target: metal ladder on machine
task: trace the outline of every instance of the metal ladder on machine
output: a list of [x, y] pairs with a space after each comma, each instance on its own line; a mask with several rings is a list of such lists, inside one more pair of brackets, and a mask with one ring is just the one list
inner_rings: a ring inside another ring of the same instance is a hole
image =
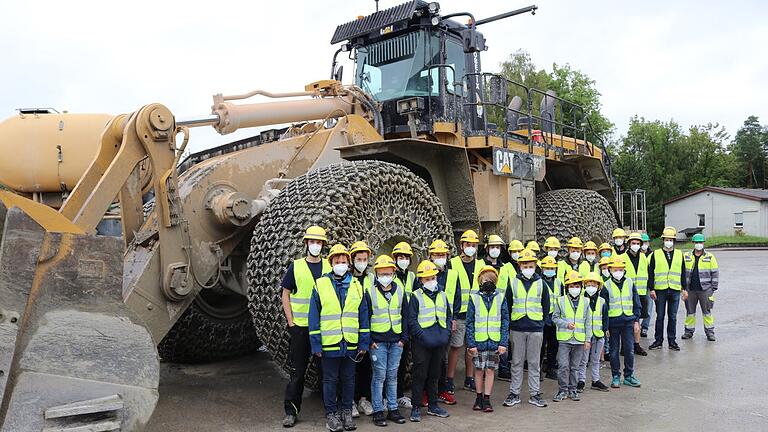
[[643, 189], [638, 189], [626, 191], [622, 191], [617, 185], [616, 202], [618, 212], [620, 219], [620, 224], [624, 229], [628, 229], [632, 231], [646, 232], [647, 226], [646, 191]]

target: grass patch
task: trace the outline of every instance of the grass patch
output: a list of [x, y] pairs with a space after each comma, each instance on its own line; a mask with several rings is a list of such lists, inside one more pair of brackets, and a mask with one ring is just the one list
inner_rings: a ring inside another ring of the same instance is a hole
[[[729, 247], [736, 246], [768, 246], [768, 238], [748, 235], [741, 236], [715, 236], [707, 238], [705, 244], [705, 248]], [[693, 248], [693, 244], [688, 241], [683, 242], [679, 241], [676, 244], [676, 248], [685, 250], [689, 250]], [[655, 238], [651, 240], [651, 248], [656, 249], [662, 247], [662, 238]]]

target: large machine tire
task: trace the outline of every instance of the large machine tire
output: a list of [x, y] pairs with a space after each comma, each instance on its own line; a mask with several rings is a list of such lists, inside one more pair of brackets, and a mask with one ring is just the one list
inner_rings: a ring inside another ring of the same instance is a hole
[[612, 231], [618, 225], [614, 211], [608, 200], [595, 191], [582, 189], [561, 189], [542, 193], [536, 197], [536, 227], [537, 239], [541, 244], [548, 236], [556, 236], [564, 247], [571, 237], [577, 236], [585, 242], [591, 240], [598, 244], [610, 239]]
[[[326, 227], [331, 244], [340, 243], [347, 245], [356, 240], [365, 239], [376, 252], [389, 253], [396, 242], [405, 240], [410, 242], [414, 250], [413, 270], [419, 259], [425, 258], [429, 242], [438, 238], [449, 242], [452, 238], [451, 225], [444, 213], [442, 205], [424, 180], [402, 166], [378, 161], [357, 161], [331, 165], [311, 171], [291, 181], [269, 206], [254, 229], [248, 263], [248, 294], [251, 311], [258, 336], [267, 346], [276, 364], [288, 373], [287, 360], [289, 337], [281, 303], [281, 281], [286, 269], [292, 260], [304, 255], [302, 237], [305, 229], [312, 224]], [[314, 366], [307, 371], [307, 387], [316, 388], [319, 382]]]

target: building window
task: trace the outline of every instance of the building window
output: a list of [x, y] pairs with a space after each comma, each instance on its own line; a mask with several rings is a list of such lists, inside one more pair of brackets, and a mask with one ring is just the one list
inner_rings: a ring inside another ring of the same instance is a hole
[[743, 213], [736, 213], [734, 214], [735, 218], [735, 227], [741, 228], [742, 226], [743, 228]]
[[705, 227], [705, 215], [703, 214], [698, 214], [698, 227]]

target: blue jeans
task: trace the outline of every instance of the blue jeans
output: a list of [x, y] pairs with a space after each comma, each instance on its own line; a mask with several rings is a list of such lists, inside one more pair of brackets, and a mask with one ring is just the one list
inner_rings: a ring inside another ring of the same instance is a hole
[[633, 323], [631, 321], [623, 325], [617, 326], [609, 326], [610, 336], [609, 340], [610, 344], [610, 360], [612, 375], [614, 377], [621, 375], [621, 360], [619, 354], [619, 348], [622, 348], [624, 356], [624, 378], [633, 375], [634, 363], [634, 332]]
[[373, 374], [371, 384], [371, 400], [374, 412], [384, 412], [383, 399], [383, 394], [386, 383], [386, 388], [387, 410], [392, 411], [398, 408], [397, 397], [397, 383], [398, 369], [403, 350], [397, 342], [377, 342], [377, 349], [371, 348], [369, 352], [373, 369]]
[[681, 295], [679, 291], [668, 289], [656, 291], [656, 315], [655, 332], [654, 336], [657, 343], [662, 343], [664, 339], [664, 323], [665, 315], [669, 316], [668, 317], [667, 327], [666, 331], [668, 343], [676, 343], [676, 319]]
[[323, 397], [326, 414], [334, 413], [339, 410], [337, 397], [339, 385], [341, 386], [341, 410], [351, 410], [354, 396], [356, 362], [349, 356], [355, 354], [353, 353], [343, 357], [321, 357], [322, 367], [323, 391]]
[[648, 317], [643, 319], [641, 324], [641, 328], [647, 331], [649, 329], [651, 321], [655, 307], [655, 301], [650, 301], [650, 299], [649, 298], [648, 307]]

